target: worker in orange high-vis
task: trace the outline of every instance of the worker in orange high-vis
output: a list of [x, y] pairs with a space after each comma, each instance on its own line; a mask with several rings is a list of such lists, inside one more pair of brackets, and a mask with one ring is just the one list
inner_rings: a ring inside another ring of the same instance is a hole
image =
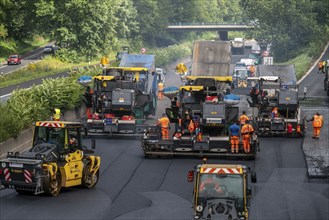
[[248, 116], [247, 116], [245, 111], [243, 111], [241, 117], [240, 115], [239, 121], [242, 127], [246, 122], [247, 120], [248, 122], [249, 118]]
[[252, 133], [253, 135], [254, 130], [252, 126], [250, 125], [248, 121], [246, 121], [246, 124], [242, 126], [241, 131], [243, 143], [245, 153], [250, 153], [250, 140]]
[[322, 115], [321, 115], [317, 112], [310, 121], [312, 121], [313, 129], [313, 138], [318, 139], [320, 138], [320, 131], [324, 123], [324, 121]]
[[159, 119], [158, 123], [161, 127], [161, 132], [163, 141], [164, 140], [168, 140], [169, 138], [169, 132], [170, 122], [167, 116], [165, 115], [167, 114], [162, 114], [162, 117]]
[[164, 85], [162, 81], [161, 80], [158, 84], [158, 100], [162, 100], [163, 99], [163, 95]]

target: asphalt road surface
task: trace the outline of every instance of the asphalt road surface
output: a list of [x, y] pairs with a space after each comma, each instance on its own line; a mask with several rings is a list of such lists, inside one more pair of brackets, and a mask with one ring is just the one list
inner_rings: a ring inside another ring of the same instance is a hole
[[[145, 159], [138, 140], [122, 140], [98, 139], [96, 153], [102, 156], [101, 174], [98, 184], [95, 188], [90, 190], [77, 187], [65, 190], [57, 197], [19, 195], [14, 190], [6, 190], [0, 191], [0, 219], [107, 219], [124, 219], [128, 220], [143, 219], [192, 219], [191, 201], [193, 184], [187, 182], [187, 172], [197, 164], [202, 162], [200, 158], [179, 158]], [[258, 182], [252, 185], [253, 195], [251, 206], [250, 219], [260, 220], [299, 219], [309, 220], [324, 220], [329, 218], [329, 192], [328, 179], [312, 180], [307, 178], [305, 161], [302, 149], [302, 139], [284, 138], [261, 138], [261, 150], [254, 161], [209, 159], [208, 163], [237, 163], [250, 166], [257, 172]], [[176, 75], [172, 72], [168, 71], [166, 78], [167, 85], [178, 85], [179, 81]], [[169, 101], [159, 101], [161, 110]], [[308, 90], [312, 95], [312, 87]], [[86, 140], [89, 145], [90, 140]]]

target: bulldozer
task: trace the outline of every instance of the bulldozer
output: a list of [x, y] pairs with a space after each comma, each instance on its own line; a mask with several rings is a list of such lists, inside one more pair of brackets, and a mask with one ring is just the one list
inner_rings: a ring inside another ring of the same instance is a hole
[[[94, 188], [99, 179], [99, 171], [101, 160], [99, 156], [94, 155], [94, 151], [82, 145], [82, 134], [84, 131], [83, 125], [78, 122], [56, 121], [40, 121], [35, 122], [33, 139], [31, 148], [23, 153], [15, 152], [8, 152], [6, 159], [0, 160], [0, 189], [14, 189], [21, 194], [40, 194], [44, 193], [50, 196], [58, 196], [62, 188], [67, 188], [77, 186], [82, 186], [88, 188]], [[92, 143], [92, 148], [95, 149], [95, 141], [93, 138]]]
[[200, 164], [195, 167], [195, 169], [188, 172], [188, 182], [194, 182], [192, 205], [194, 219], [224, 219], [245, 220], [249, 219], [250, 202], [252, 195], [252, 191], [250, 186], [250, 182], [254, 183], [257, 182], [256, 173], [247, 168], [246, 166], [237, 164]]

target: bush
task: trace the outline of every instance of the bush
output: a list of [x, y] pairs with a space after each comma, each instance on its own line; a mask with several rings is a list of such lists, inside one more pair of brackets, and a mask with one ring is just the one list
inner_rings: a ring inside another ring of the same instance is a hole
[[45, 79], [42, 84], [28, 88], [30, 89], [15, 90], [6, 105], [0, 107], [0, 114], [5, 117], [0, 118], [0, 125], [5, 131], [0, 131], [0, 141], [4, 141], [10, 137], [15, 137], [24, 129], [30, 127], [34, 121], [49, 119], [54, 108], [59, 108], [62, 110], [73, 109], [81, 104], [82, 96], [84, 90], [82, 86], [78, 84], [74, 78], [69, 77], [67, 78]]

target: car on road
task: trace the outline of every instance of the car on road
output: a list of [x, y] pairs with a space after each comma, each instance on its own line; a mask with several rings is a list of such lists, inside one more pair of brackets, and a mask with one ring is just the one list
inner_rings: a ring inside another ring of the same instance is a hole
[[14, 55], [10, 55], [7, 60], [7, 65], [16, 64], [16, 65], [21, 64], [21, 60], [22, 60], [21, 56], [17, 54], [12, 54]]
[[48, 45], [44, 47], [43, 53], [46, 54], [54, 54], [55, 53], [55, 49], [53, 45]]

